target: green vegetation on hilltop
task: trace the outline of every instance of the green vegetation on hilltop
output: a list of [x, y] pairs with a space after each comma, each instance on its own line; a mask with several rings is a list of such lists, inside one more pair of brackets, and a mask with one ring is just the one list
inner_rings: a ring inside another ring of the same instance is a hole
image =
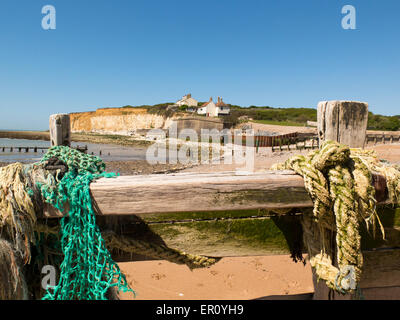
[[[264, 107], [260, 107], [252, 106], [245, 108], [238, 106], [231, 106], [231, 113], [229, 121], [234, 124], [240, 122], [240, 117], [246, 116], [254, 121], [259, 123], [292, 126], [305, 126], [308, 121], [317, 121], [317, 110], [313, 108], [273, 108], [268, 106]], [[376, 115], [369, 111], [368, 126], [368, 130], [372, 130], [395, 131], [400, 130], [400, 115], [392, 116]]]
[[368, 129], [371, 130], [376, 130], [395, 131], [400, 130], [400, 115], [392, 116], [390, 116], [376, 115], [371, 112], [369, 112], [368, 121]]
[[231, 112], [232, 120], [238, 119], [244, 116], [248, 117], [258, 122], [274, 124], [278, 124], [287, 125], [288, 122], [291, 125], [298, 125], [305, 126], [308, 120], [313, 121], [317, 121], [317, 110], [310, 108], [282, 108], [260, 107], [252, 106], [248, 108], [235, 107], [231, 108]]
[[[314, 108], [275, 108], [268, 106], [257, 106], [243, 107], [230, 104], [231, 110], [231, 114], [223, 117], [225, 123], [232, 125], [235, 125], [242, 121], [247, 121], [247, 119], [260, 123], [281, 125], [300, 126], [306, 126], [307, 121], [317, 121], [317, 110]], [[392, 116], [387, 116], [375, 114], [369, 111], [368, 130], [374, 130], [395, 131], [400, 130], [400, 115]], [[170, 117], [177, 113], [186, 112], [187, 106], [177, 107], [171, 107], [172, 103], [168, 102], [150, 106], [151, 105], [137, 106], [138, 107], [147, 109], [149, 113], [159, 114], [165, 117]], [[123, 108], [135, 108], [132, 106], [126, 106]]]

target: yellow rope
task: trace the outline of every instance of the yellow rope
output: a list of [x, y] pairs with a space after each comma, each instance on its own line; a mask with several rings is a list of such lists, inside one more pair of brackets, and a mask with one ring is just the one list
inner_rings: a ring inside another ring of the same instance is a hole
[[[360, 221], [364, 220], [368, 227], [372, 225], [374, 232], [377, 221], [384, 238], [385, 233], [376, 211], [375, 189], [372, 185], [372, 172], [378, 172], [386, 177], [391, 203], [399, 203], [400, 185], [400, 172], [398, 167], [385, 164], [377, 159], [376, 153], [359, 149], [353, 149], [332, 141], [325, 141], [319, 150], [312, 151], [306, 156], [296, 156], [281, 164], [276, 164], [271, 168], [277, 170], [290, 169], [303, 176], [306, 188], [314, 203], [313, 215], [304, 213], [303, 228], [312, 227], [312, 223], [317, 223], [319, 230], [318, 234], [313, 234], [304, 230], [307, 241], [319, 241], [323, 244], [317, 251], [314, 246], [307, 244], [310, 257], [310, 263], [315, 270], [318, 277], [326, 282], [327, 286], [342, 293], [353, 292], [356, 288], [361, 276], [363, 261], [361, 250], [361, 238], [359, 233]], [[330, 246], [331, 242], [326, 236], [333, 230], [336, 234], [336, 257], [339, 268], [335, 267], [332, 263]], [[311, 238], [318, 235], [321, 239]]]
[[25, 264], [30, 262], [30, 244], [33, 240], [33, 227], [36, 221], [35, 207], [28, 193], [28, 181], [27, 177], [24, 173], [24, 166], [20, 163], [15, 163], [0, 169], [0, 229], [7, 240], [11, 241], [16, 250], [21, 256]]
[[[107, 247], [111, 250], [119, 250], [128, 253], [132, 253], [139, 254], [153, 258], [166, 260], [178, 264], [186, 264], [191, 269], [209, 267], [219, 261], [219, 258], [212, 258], [198, 255], [194, 255], [179, 251], [180, 250], [173, 249], [166, 246], [139, 240], [124, 236], [122, 236], [110, 231], [102, 232], [102, 236], [106, 243]], [[42, 224], [37, 224], [35, 227], [35, 231], [46, 234], [53, 234], [55, 235], [59, 234], [59, 226], [52, 227]]]
[[180, 250], [173, 249], [166, 246], [134, 239], [118, 235], [112, 232], [103, 232], [102, 235], [107, 244], [107, 248], [120, 250], [129, 253], [133, 253], [140, 254], [154, 258], [166, 260], [178, 264], [186, 264], [191, 269], [209, 267], [221, 260], [218, 258], [212, 258], [198, 255], [194, 255], [179, 251]]

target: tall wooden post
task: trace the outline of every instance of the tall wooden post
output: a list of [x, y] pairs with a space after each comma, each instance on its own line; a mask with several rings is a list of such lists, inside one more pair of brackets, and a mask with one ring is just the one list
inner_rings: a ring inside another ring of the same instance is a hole
[[[320, 142], [327, 140], [333, 140], [354, 148], [363, 148], [366, 140], [366, 131], [368, 119], [368, 104], [363, 102], [341, 101], [326, 101], [318, 103], [318, 133]], [[399, 296], [400, 291], [400, 287], [394, 286], [388, 288], [398, 274], [396, 273], [398, 268], [393, 266], [398, 263], [393, 258], [393, 249], [388, 249], [378, 252], [370, 251], [363, 251], [364, 258], [363, 273], [359, 285], [366, 299], [386, 299], [390, 297], [394, 298]], [[325, 285], [324, 281], [317, 282], [315, 273], [313, 271], [314, 291], [314, 299], [347, 300], [360, 298], [353, 294], [341, 295], [331, 290]], [[385, 272], [374, 272], [379, 264], [386, 265]], [[314, 238], [313, 242], [318, 240]]]
[[[332, 140], [349, 146], [355, 148], [363, 148], [365, 143], [368, 118], [368, 104], [363, 102], [343, 101], [325, 101], [319, 102], [317, 111], [318, 123], [318, 134], [320, 144], [326, 140]], [[319, 300], [323, 300], [327, 299], [332, 300], [342, 299], [347, 300], [354, 298], [354, 296], [349, 294], [344, 295], [340, 295], [328, 288], [324, 281], [317, 281], [317, 277], [313, 269], [314, 299]], [[320, 241], [317, 238], [310, 241]]]
[[354, 148], [364, 148], [368, 118], [368, 104], [363, 102], [345, 101], [323, 101], [318, 104], [318, 134], [320, 143], [326, 140], [331, 140], [336, 141]]
[[49, 124], [50, 130], [50, 136], [51, 146], [71, 146], [71, 135], [70, 118], [69, 114], [55, 114], [50, 116]]

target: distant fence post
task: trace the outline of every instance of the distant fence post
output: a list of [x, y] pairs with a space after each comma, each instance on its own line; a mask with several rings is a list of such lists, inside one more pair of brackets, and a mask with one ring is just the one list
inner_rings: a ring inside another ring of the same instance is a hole
[[318, 134], [320, 143], [326, 140], [332, 140], [349, 146], [353, 148], [363, 148], [365, 143], [366, 133], [368, 118], [368, 103], [349, 101], [324, 101], [318, 103]]
[[50, 116], [49, 124], [50, 132], [50, 136], [51, 146], [71, 146], [71, 133], [70, 118], [69, 114], [55, 114]]

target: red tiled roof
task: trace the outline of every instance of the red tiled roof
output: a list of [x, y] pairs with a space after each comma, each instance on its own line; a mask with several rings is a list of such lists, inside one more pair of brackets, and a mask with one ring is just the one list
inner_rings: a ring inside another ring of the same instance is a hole
[[228, 105], [222, 101], [219, 102], [215, 105], [218, 107], [222, 107], [220, 106], [224, 107], [228, 107]]

